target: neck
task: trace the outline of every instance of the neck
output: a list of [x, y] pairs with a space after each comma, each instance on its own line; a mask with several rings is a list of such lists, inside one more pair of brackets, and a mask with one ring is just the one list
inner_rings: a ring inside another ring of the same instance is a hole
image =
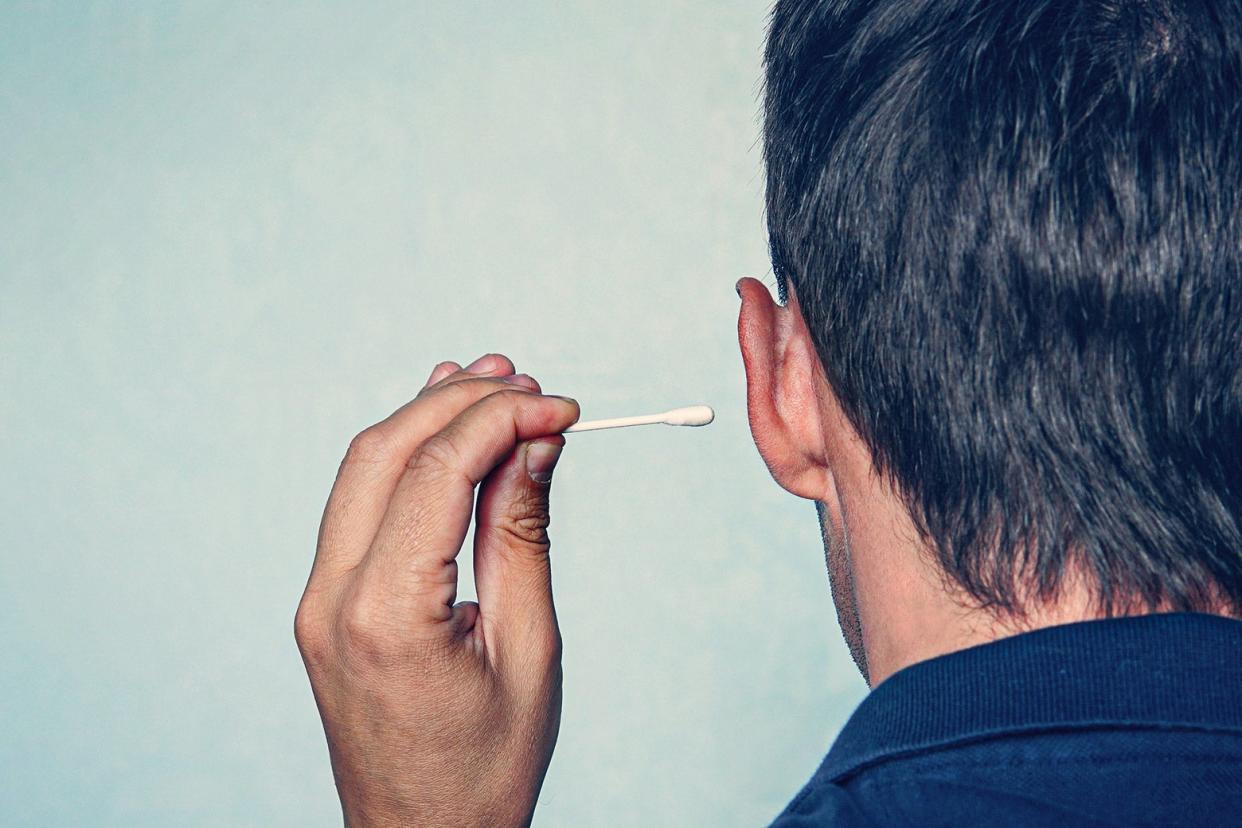
[[901, 571], [891, 562], [877, 561], [878, 567], [855, 564], [855, 584], [863, 643], [867, 658], [869, 684], [873, 687], [901, 669], [927, 659], [1035, 629], [1103, 617], [1092, 604], [1090, 592], [1078, 589], [1066, 589], [1057, 601], [1043, 605], [1018, 617], [1004, 616], [972, 606], [967, 596], [946, 586], [939, 577], [921, 566]]
[[943, 575], [932, 553], [915, 540], [919, 535], [899, 501], [874, 490], [840, 502], [840, 514], [846, 529], [843, 540], [849, 562], [852, 596], [865, 657], [868, 684], [874, 687], [899, 670], [917, 662], [1034, 629], [1102, 617], [1083, 578], [1067, 578], [1057, 599], [1028, 609], [1019, 619], [976, 607], [967, 595]]

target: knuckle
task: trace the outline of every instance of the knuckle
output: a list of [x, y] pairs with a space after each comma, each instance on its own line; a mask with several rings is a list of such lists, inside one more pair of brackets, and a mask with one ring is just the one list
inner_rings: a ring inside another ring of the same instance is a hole
[[553, 664], [559, 667], [563, 657], [563, 641], [559, 629], [554, 629], [552, 633], [544, 640], [539, 643], [536, 648], [539, 653], [547, 663]]
[[366, 428], [352, 439], [346, 453], [346, 462], [352, 464], [373, 464], [387, 461], [391, 453], [391, 442], [388, 435], [377, 425]]
[[446, 431], [442, 431], [425, 440], [413, 454], [407, 465], [416, 471], [431, 472], [453, 471], [462, 467], [462, 457], [451, 435]]
[[533, 638], [527, 644], [526, 655], [530, 668], [550, 679], [559, 675], [563, 657], [563, 643], [559, 629], [554, 628], [548, 632]]
[[529, 514], [511, 518], [502, 524], [502, 529], [511, 540], [528, 547], [547, 548], [550, 544], [547, 530], [550, 523], [549, 517], [545, 514]]
[[392, 660], [399, 648], [398, 635], [392, 624], [386, 622], [382, 608], [373, 600], [358, 598], [349, 602], [343, 607], [339, 620], [339, 630], [343, 648], [355, 657], [371, 663], [383, 664]]
[[299, 651], [309, 663], [319, 663], [325, 656], [329, 647], [329, 640], [327, 627], [319, 610], [311, 601], [303, 600], [296, 611], [294, 621], [294, 635]]

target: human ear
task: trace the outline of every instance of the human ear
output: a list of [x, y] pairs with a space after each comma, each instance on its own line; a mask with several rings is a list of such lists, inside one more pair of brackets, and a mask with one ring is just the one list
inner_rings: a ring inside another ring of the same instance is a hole
[[820, 362], [791, 286], [788, 305], [780, 306], [773, 301], [766, 286], [754, 278], [743, 278], [737, 285], [742, 302], [738, 322], [738, 337], [746, 372], [748, 417], [752, 435], [762, 458], [776, 482], [792, 494], [811, 500], [821, 499], [830, 486], [825, 450], [822, 414], [817, 390], [824, 381]]

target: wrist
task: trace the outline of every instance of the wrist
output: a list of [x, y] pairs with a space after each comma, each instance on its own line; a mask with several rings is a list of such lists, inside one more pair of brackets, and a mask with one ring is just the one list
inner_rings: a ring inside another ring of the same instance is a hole
[[389, 804], [364, 802], [355, 799], [342, 807], [345, 828], [408, 828], [415, 825], [424, 828], [525, 828], [531, 824], [534, 807], [524, 808], [517, 803], [472, 803], [464, 801], [417, 804]]

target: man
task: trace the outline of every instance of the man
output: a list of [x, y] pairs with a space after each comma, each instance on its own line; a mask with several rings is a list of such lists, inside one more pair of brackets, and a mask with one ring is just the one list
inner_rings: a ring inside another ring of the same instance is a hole
[[[1242, 3], [1222, 1], [784, 0], [775, 6], [766, 54], [765, 139], [770, 240], [783, 306], [755, 279], [741, 280], [739, 330], [753, 439], [778, 484], [817, 505], [835, 604], [852, 653], [873, 691], [852, 716], [822, 765], [776, 824], [1235, 824], [1242, 819], [1242, 393]], [[500, 354], [466, 365], [440, 363], [417, 398], [353, 440], [325, 509], [316, 559], [296, 623], [350, 825], [521, 825], [529, 822], [558, 731], [561, 647], [548, 575], [548, 480], [577, 403], [549, 395]], [[478, 485], [474, 559], [479, 603], [454, 603], [458, 555]]]

